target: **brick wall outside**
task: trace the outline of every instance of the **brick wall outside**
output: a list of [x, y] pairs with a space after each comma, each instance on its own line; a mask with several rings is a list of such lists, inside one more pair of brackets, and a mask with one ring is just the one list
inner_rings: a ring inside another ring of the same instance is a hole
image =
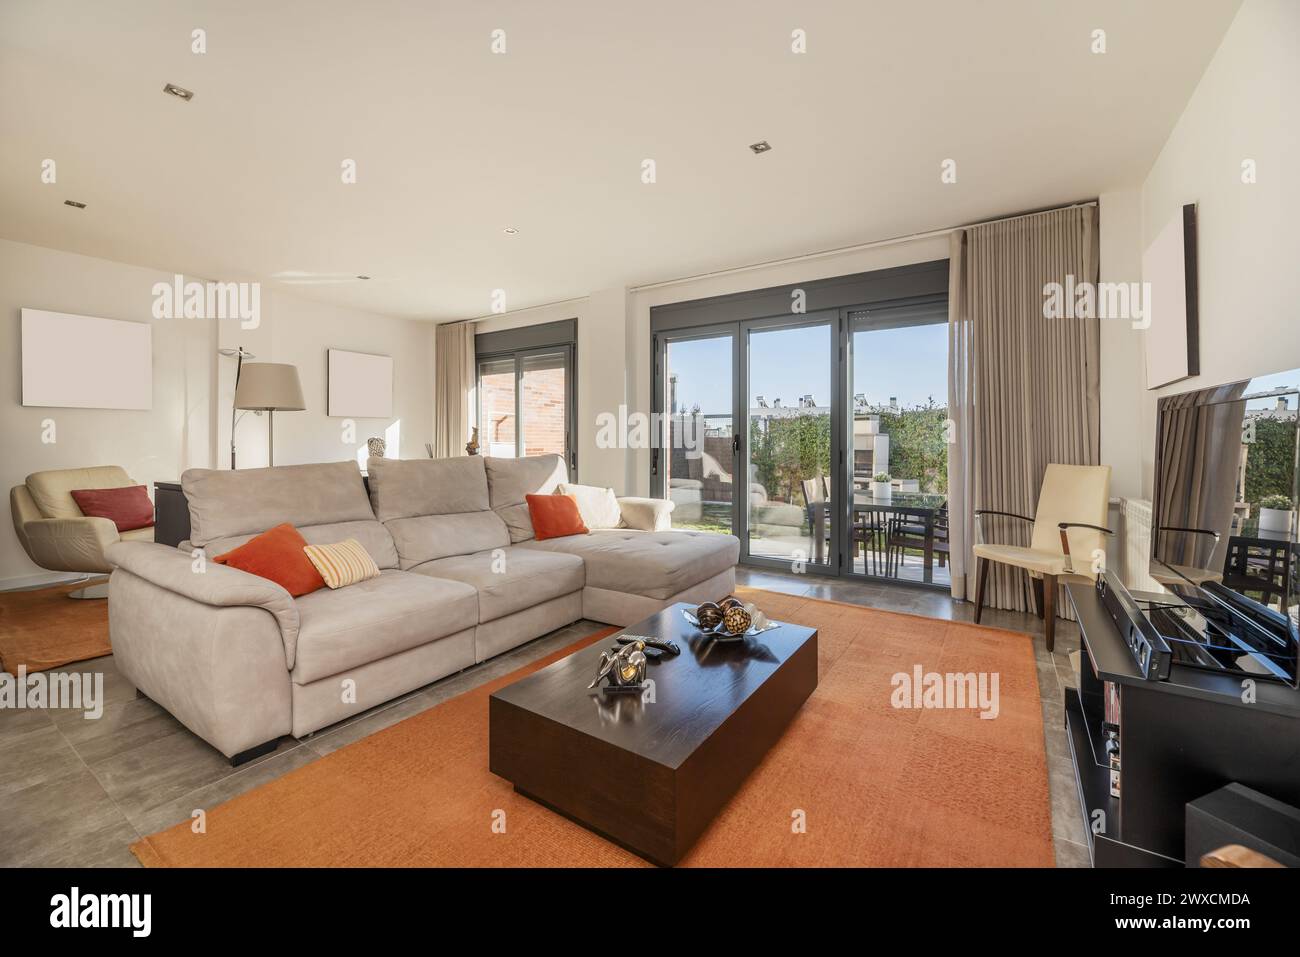
[[[484, 374], [480, 380], [480, 446], [483, 454], [513, 454], [516, 439], [515, 426], [514, 375], [510, 372], [499, 374]], [[494, 449], [496, 445], [505, 445], [510, 451]]]
[[[565, 448], [567, 388], [565, 370], [557, 368], [524, 371], [522, 402], [524, 421], [525, 454], [563, 453]], [[484, 454], [492, 454], [494, 446], [504, 446], [512, 451], [516, 442], [514, 407], [514, 376], [510, 373], [483, 375], [480, 382], [481, 400], [480, 441]], [[514, 454], [499, 448], [498, 454]]]

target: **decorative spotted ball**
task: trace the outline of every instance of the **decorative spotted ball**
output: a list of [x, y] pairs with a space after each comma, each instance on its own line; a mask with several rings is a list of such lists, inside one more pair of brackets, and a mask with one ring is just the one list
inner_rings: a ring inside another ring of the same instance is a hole
[[724, 612], [733, 607], [739, 608], [743, 608], [743, 603], [733, 596], [728, 596], [718, 603], [720, 608]]
[[701, 628], [705, 630], [712, 630], [722, 623], [724, 614], [722, 609], [716, 604], [711, 601], [700, 605], [696, 611], [696, 617]]
[[743, 607], [738, 604], [725, 610], [723, 620], [723, 627], [729, 634], [736, 635], [743, 634], [752, 625], [752, 617]]

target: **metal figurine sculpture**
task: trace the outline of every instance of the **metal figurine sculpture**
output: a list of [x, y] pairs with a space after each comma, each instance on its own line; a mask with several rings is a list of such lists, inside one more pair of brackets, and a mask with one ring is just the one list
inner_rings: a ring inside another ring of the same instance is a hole
[[587, 689], [595, 688], [602, 678], [607, 678], [609, 683], [601, 690], [608, 692], [634, 692], [642, 690], [645, 681], [647, 658], [644, 653], [645, 643], [639, 640], [623, 645], [620, 649], [602, 651], [597, 674]]
[[466, 454], [471, 456], [479, 454], [479, 443], [478, 426], [472, 427], [472, 434], [470, 440], [466, 445]]

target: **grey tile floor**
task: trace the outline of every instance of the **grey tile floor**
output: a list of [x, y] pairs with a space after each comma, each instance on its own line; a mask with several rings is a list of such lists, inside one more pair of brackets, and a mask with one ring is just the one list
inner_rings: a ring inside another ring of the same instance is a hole
[[[583, 621], [546, 635], [508, 654], [453, 675], [298, 741], [285, 737], [275, 751], [237, 769], [153, 702], [135, 696], [133, 687], [116, 671], [112, 656], [68, 666], [68, 672], [103, 672], [105, 712], [99, 720], [86, 720], [80, 711], [0, 709], [0, 866], [137, 866], [127, 846], [142, 836], [189, 818], [194, 809], [211, 807], [344, 746], [559, 649], [602, 626]], [[1048, 654], [1042, 644], [1040, 621], [1026, 614], [986, 611], [985, 623], [1034, 634], [1049, 767], [1054, 838], [1058, 866], [1088, 866], [1088, 856], [1063, 727], [1061, 685], [1073, 682], [1067, 654], [1078, 646], [1077, 629], [1059, 621], [1055, 654]], [[970, 620], [971, 605], [954, 602], [942, 592], [900, 586], [789, 575], [739, 568], [741, 584], [953, 620]]]

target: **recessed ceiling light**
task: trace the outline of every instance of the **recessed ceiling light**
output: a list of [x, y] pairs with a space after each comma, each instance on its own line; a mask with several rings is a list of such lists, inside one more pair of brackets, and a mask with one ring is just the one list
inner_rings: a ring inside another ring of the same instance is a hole
[[766, 141], [760, 141], [750, 145], [749, 148], [756, 154], [760, 154], [771, 150], [772, 148], [770, 144]]
[[519, 230], [515, 227], [509, 226], [504, 228], [503, 232], [508, 235], [515, 235], [519, 233]]
[[193, 98], [194, 93], [171, 83], [166, 83], [163, 89], [165, 93], [179, 98], [185, 101], [189, 101]]
[[82, 209], [86, 208], [86, 204], [81, 202], [70, 200], [65, 200], [64, 204], [78, 209]]

